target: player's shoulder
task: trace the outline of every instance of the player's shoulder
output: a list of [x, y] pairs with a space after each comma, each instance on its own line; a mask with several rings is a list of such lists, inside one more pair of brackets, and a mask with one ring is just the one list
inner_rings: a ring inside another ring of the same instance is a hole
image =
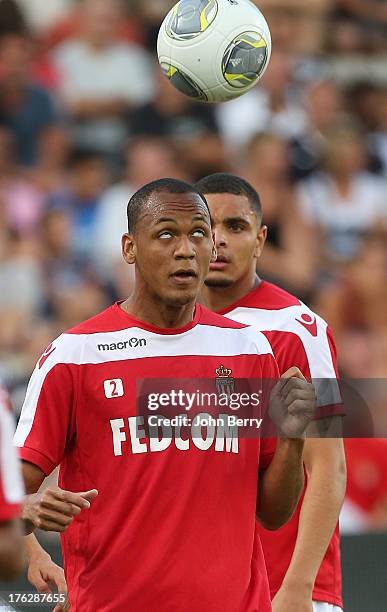
[[201, 305], [201, 310], [200, 325], [215, 327], [223, 332], [223, 336], [232, 335], [235, 340], [239, 340], [242, 349], [243, 345], [249, 347], [248, 352], [252, 352], [260, 354], [273, 354], [271, 346], [265, 335], [259, 330], [248, 324], [237, 321], [211, 311]]
[[65, 331], [50, 343], [37, 361], [37, 370], [45, 374], [56, 365], [61, 364], [81, 364], [84, 356], [84, 351], [88, 338], [93, 334], [107, 334], [125, 329], [134, 326], [134, 322], [121, 310], [118, 304], [114, 304], [96, 315], [88, 319]]
[[241, 301], [236, 309], [245, 309], [245, 313], [251, 311], [251, 317], [246, 318], [246, 322], [250, 324], [256, 324], [262, 328], [267, 327], [267, 331], [271, 329], [278, 331], [290, 331], [302, 335], [305, 331], [313, 336], [317, 336], [317, 330], [325, 331], [328, 326], [325, 320], [297, 297], [289, 292], [274, 284], [266, 281], [262, 281], [258, 288], [246, 296], [246, 299]]
[[235, 321], [224, 316], [212, 311], [205, 307], [201, 305], [200, 307], [200, 311], [201, 309], [199, 323], [201, 325], [223, 329], [242, 329], [248, 326], [246, 324]]
[[132, 319], [123, 312], [118, 303], [115, 303], [96, 315], [88, 319], [65, 331], [63, 334], [73, 336], [86, 335], [119, 331], [130, 327], [134, 325]]
[[270, 310], [281, 310], [292, 307], [300, 307], [303, 305], [300, 299], [279, 286], [267, 281], [262, 281], [259, 286], [248, 295], [246, 301], [246, 305], [250, 305], [261, 309]]
[[277, 310], [286, 317], [293, 320], [295, 315], [299, 315], [302, 322], [308, 324], [315, 322], [320, 326], [325, 327], [327, 326], [326, 321], [319, 315], [315, 312], [300, 299], [291, 293], [272, 283], [265, 282], [263, 293], [263, 300], [260, 307], [268, 309]]

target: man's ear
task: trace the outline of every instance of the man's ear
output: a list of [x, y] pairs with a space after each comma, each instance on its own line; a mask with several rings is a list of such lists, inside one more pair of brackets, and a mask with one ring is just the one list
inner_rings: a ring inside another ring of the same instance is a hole
[[255, 252], [254, 250], [254, 255], [257, 259], [261, 256], [267, 237], [267, 233], [268, 229], [266, 225], [262, 225], [259, 229], [257, 234]]
[[134, 238], [132, 234], [127, 234], [127, 233], [122, 236], [122, 254], [124, 259], [126, 263], [130, 264], [134, 264], [136, 260], [136, 246]]

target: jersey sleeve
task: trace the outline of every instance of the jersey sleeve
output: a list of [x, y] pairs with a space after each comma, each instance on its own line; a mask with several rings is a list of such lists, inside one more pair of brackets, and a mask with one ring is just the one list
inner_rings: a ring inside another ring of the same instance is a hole
[[337, 354], [332, 332], [324, 321], [315, 315], [315, 327], [312, 331], [305, 329], [300, 325], [298, 331], [278, 331], [264, 332], [272, 346], [274, 354], [279, 366], [281, 375], [290, 367], [297, 366], [308, 380], [312, 380], [315, 387], [317, 400], [315, 420], [336, 416], [343, 416], [345, 413], [338, 382]]
[[[332, 331], [327, 325], [325, 336], [325, 342], [324, 340], [321, 359], [326, 361], [329, 375], [325, 375], [323, 370], [319, 376], [318, 363], [316, 369], [312, 364], [312, 379], [316, 379], [315, 383], [317, 398], [317, 414], [316, 418], [323, 418], [335, 416], [345, 416], [345, 410], [343, 401], [340, 390], [338, 379], [339, 379], [337, 359], [337, 350]], [[323, 369], [324, 362], [320, 365]]]
[[36, 465], [48, 476], [56, 466], [60, 464], [75, 435], [75, 412], [76, 396], [75, 373], [71, 364], [61, 363], [49, 353], [50, 357], [47, 361], [41, 358], [36, 367], [30, 380], [15, 436], [15, 444], [19, 449], [19, 456], [24, 460]]
[[[274, 383], [279, 379], [280, 375], [279, 368], [274, 356], [269, 353], [264, 361], [262, 369], [263, 380], [266, 387], [266, 397], [265, 402], [268, 402], [270, 397], [270, 393]], [[270, 465], [276, 449], [277, 443], [277, 438], [269, 437], [263, 435], [260, 440], [259, 470], [265, 470]]]
[[1, 393], [0, 398], [0, 522], [5, 522], [17, 517], [20, 513], [21, 505], [24, 494], [24, 490], [19, 462], [16, 451], [12, 443], [14, 427], [13, 420], [8, 406], [2, 401], [3, 393]]

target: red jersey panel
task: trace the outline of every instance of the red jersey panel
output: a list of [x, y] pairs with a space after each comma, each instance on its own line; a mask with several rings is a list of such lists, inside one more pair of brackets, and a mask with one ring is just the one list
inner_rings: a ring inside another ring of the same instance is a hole
[[[336, 351], [332, 334], [326, 322], [295, 297], [273, 284], [262, 281], [259, 286], [235, 304], [220, 312], [229, 318], [255, 327], [262, 331], [269, 340], [281, 374], [293, 366], [297, 366], [307, 379], [314, 379], [317, 398], [317, 418], [344, 414], [339, 388], [335, 381], [337, 374]], [[302, 503], [302, 497], [293, 516], [286, 525], [274, 532], [268, 531], [258, 525], [268, 571], [272, 599], [281, 585], [292, 558], [298, 531], [299, 516]], [[341, 563], [340, 558], [339, 530], [337, 526], [316, 579], [312, 598], [342, 607]], [[331, 379], [330, 384], [326, 384], [327, 379]]]
[[180, 330], [165, 330], [148, 325], [129, 316], [116, 304], [94, 318], [59, 337], [46, 351], [38, 363], [30, 381], [16, 436], [22, 458], [39, 466], [47, 474], [60, 463], [60, 486], [71, 491], [82, 491], [97, 487], [99, 494], [90, 509], [81, 513], [61, 538], [72, 611], [85, 612], [145, 612], [202, 612], [206, 610], [213, 612], [270, 612], [271, 606], [265, 563], [255, 530], [255, 516], [258, 469], [269, 465], [276, 444], [268, 440], [231, 438], [222, 428], [186, 439], [177, 432], [171, 437], [146, 438], [142, 418], [136, 414], [136, 380], [154, 378], [216, 378], [215, 370], [221, 366], [232, 371], [233, 378], [278, 378], [278, 369], [267, 338], [255, 331], [197, 306], [193, 323]]
[[12, 417], [10, 412], [8, 395], [3, 387], [0, 386], [0, 522], [5, 522], [19, 516], [24, 493], [19, 462], [15, 449], [12, 443], [14, 428]]
[[377, 508], [379, 504], [383, 504], [387, 498], [387, 439], [362, 439], [345, 439], [345, 449], [347, 464], [347, 486], [346, 497], [364, 512], [371, 515]]

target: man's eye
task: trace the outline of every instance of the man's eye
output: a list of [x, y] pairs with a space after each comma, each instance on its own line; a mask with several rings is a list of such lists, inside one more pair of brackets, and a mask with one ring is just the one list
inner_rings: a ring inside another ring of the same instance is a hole
[[243, 227], [241, 225], [237, 224], [231, 224], [230, 227], [231, 231], [235, 232], [239, 232], [243, 230]]
[[158, 237], [162, 239], [167, 239], [172, 237], [172, 236], [171, 232], [167, 231], [164, 231], [160, 233]]
[[205, 231], [202, 229], [196, 229], [192, 234], [193, 237], [204, 237], [205, 235]]

